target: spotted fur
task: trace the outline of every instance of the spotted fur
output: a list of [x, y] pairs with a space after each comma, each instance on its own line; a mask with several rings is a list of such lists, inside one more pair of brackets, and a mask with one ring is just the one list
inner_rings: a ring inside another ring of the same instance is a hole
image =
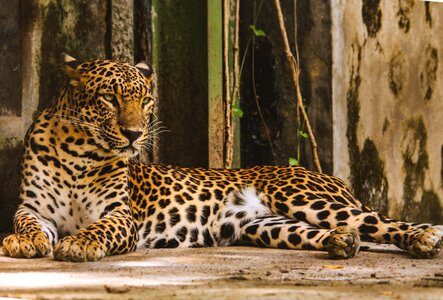
[[395, 244], [416, 257], [431, 258], [439, 253], [442, 242], [442, 233], [435, 228], [425, 224], [412, 224], [391, 220], [364, 206], [353, 196], [349, 188], [338, 178], [292, 166], [259, 166], [248, 169], [231, 170], [175, 167], [143, 164], [137, 160], [138, 153], [148, 144], [155, 132], [152, 123], [154, 100], [154, 76], [150, 67], [143, 62], [135, 66], [106, 60], [82, 62], [63, 54], [64, 68], [71, 82], [58, 93], [53, 105], [44, 111], [34, 122], [26, 135], [20, 195], [22, 202], [16, 214], [14, 223], [15, 233], [3, 241], [3, 254], [14, 257], [41, 257], [53, 251], [55, 260], [94, 261], [106, 256], [131, 252], [137, 248], [192, 247], [246, 244], [278, 248], [327, 250], [333, 258], [350, 258], [358, 252], [360, 239]]

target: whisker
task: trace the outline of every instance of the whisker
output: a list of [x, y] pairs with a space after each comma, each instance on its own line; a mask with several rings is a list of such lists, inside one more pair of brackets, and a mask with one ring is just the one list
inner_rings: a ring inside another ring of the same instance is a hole
[[62, 121], [68, 122], [74, 125], [78, 125], [85, 126], [89, 128], [93, 128], [97, 130], [101, 130], [101, 128], [94, 124], [93, 124], [72, 116], [68, 116], [58, 113], [47, 113], [50, 115], [56, 117], [61, 121]]

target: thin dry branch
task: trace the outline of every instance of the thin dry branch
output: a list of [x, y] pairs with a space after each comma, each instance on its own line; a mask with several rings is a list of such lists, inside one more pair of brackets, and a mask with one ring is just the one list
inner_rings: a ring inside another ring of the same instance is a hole
[[[279, 0], [274, 0], [275, 5], [277, 13], [278, 20], [281, 33], [284, 44], [286, 57], [290, 66], [293, 83], [296, 90], [296, 96], [299, 108], [305, 121], [306, 126], [311, 143], [312, 149], [313, 160], [317, 170], [322, 173], [322, 171], [317, 151], [317, 143], [310, 124], [305, 108], [304, 108], [300, 89], [299, 82], [300, 70], [299, 65], [299, 61], [296, 61], [290, 49], [288, 40], [287, 33]], [[297, 44], [297, 41], [294, 42]]]
[[233, 49], [233, 84], [234, 90], [232, 98], [234, 102], [234, 100], [239, 98], [240, 81], [239, 74], [239, 31], [240, 9], [240, 5], [239, 0], [235, 0], [235, 17], [234, 26]]
[[[229, 30], [230, 8], [230, 0], [224, 0], [223, 5], [223, 39], [224, 73], [224, 83], [225, 105], [225, 131], [224, 154], [224, 168], [231, 168], [233, 159], [234, 137], [234, 125], [232, 113], [233, 97], [231, 97], [229, 66]], [[235, 81], [235, 74], [234, 76], [234, 83]]]
[[[294, 24], [294, 38], [296, 50], [296, 56], [297, 68], [300, 69], [299, 59], [298, 44], [298, 31], [297, 10], [297, 2], [298, 1], [294, 0], [293, 10]], [[296, 107], [296, 132], [298, 133], [300, 130], [300, 106], [298, 101], [297, 100]], [[298, 151], [297, 154], [298, 154], [297, 159], [299, 159], [300, 145], [300, 134], [297, 140], [297, 147]]]

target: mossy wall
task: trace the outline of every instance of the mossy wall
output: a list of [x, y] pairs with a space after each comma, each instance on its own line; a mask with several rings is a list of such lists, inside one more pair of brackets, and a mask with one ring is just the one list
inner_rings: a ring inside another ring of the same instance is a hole
[[348, 180], [362, 202], [394, 217], [412, 221], [443, 223], [443, 152], [443, 87], [442, 83], [443, 67], [442, 63], [443, 51], [443, 4], [409, 0], [388, 1], [363, 0], [359, 1], [333, 1], [332, 8], [333, 30], [333, 53], [334, 157], [334, 174]]

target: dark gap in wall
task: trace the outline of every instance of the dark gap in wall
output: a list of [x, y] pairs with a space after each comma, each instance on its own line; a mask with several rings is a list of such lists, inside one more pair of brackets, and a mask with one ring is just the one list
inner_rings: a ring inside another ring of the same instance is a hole
[[63, 37], [61, 25], [64, 19], [61, 9], [56, 3], [51, 2], [43, 11], [42, 29], [40, 65], [40, 75], [39, 82], [40, 86], [39, 91], [39, 100], [38, 111], [41, 112], [51, 104], [57, 88], [62, 83], [64, 79], [58, 67], [58, 59], [61, 52], [65, 52], [72, 56], [77, 57], [77, 53], [73, 53], [72, 49], [68, 49], [66, 36]]
[[[273, 1], [264, 1], [255, 28], [264, 30], [267, 37], [256, 37], [254, 45], [249, 45], [241, 78], [241, 107], [245, 113], [241, 121], [242, 167], [248, 167], [260, 164], [288, 164], [290, 157], [297, 157], [297, 146], [298, 130], [296, 122], [296, 99], [295, 90], [285, 53], [275, 7]], [[332, 63], [330, 3], [304, 0], [297, 2], [298, 43], [302, 72], [300, 79], [300, 86], [308, 108], [309, 117], [319, 145], [319, 156], [325, 173], [332, 173]], [[252, 33], [250, 27], [254, 19], [254, 5], [257, 12], [262, 1], [243, 1], [240, 7], [240, 61], [244, 54]], [[294, 13], [293, 1], [282, 1], [281, 4], [290, 47], [295, 56]], [[302, 139], [301, 165], [310, 169], [315, 169], [311, 157], [310, 140]], [[255, 98], [254, 89], [255, 89], [274, 150], [273, 154], [269, 141]], [[320, 71], [314, 74], [313, 69]]]
[[[153, 68], [152, 62], [151, 41], [152, 34], [151, 21], [151, 0], [134, 0], [134, 12], [133, 10], [134, 19], [133, 29], [134, 35], [134, 65], [142, 61], [146, 62]], [[143, 150], [140, 154], [141, 161], [148, 163], [152, 162], [154, 158], [153, 150]]]
[[[295, 94], [290, 74], [290, 70], [286, 60], [274, 3], [270, 1], [243, 1], [240, 7], [240, 61], [248, 47], [245, 63], [241, 76], [241, 99], [240, 104], [244, 112], [241, 122], [241, 167], [249, 167], [262, 164], [287, 164], [289, 157], [294, 156], [296, 152], [295, 119]], [[293, 24], [294, 18], [290, 16], [293, 9], [292, 2], [287, 1], [281, 3], [291, 45], [293, 45]], [[253, 35], [250, 28], [256, 14], [259, 14], [255, 28], [265, 30], [266, 37], [255, 37], [255, 44], [247, 45]], [[260, 109], [265, 123], [265, 125], [260, 115]], [[263, 3], [259, 13], [259, 7], [261, 2]], [[268, 139], [272, 142], [272, 149]]]
[[137, 63], [141, 61], [146, 61], [151, 63], [152, 58], [151, 41], [151, 16], [150, 12], [151, 6], [150, 0], [134, 0], [134, 5], [134, 62]]
[[156, 60], [157, 64], [158, 92], [158, 116], [167, 131], [160, 135], [158, 144], [159, 148], [155, 162], [190, 167], [208, 167], [208, 91], [207, 80], [208, 76], [207, 55], [207, 1], [193, 0], [186, 1], [158, 1], [155, 6], [158, 23], [155, 34], [158, 52]]
[[[306, 103], [308, 116], [318, 145], [317, 149], [323, 172], [328, 174], [332, 174], [333, 168], [333, 150], [332, 83], [332, 36], [331, 29], [332, 25], [331, 16], [331, 4], [327, 1], [318, 1], [302, 0], [297, 2], [298, 35], [298, 44], [300, 56], [301, 73], [300, 78], [300, 85], [301, 91]], [[303, 165], [309, 169], [315, 170], [312, 155], [311, 142], [307, 139], [302, 139], [302, 155], [304, 158]]]

